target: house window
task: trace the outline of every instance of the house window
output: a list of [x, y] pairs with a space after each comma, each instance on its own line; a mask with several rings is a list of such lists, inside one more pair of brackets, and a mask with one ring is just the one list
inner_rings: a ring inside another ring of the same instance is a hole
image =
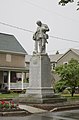
[[11, 62], [11, 55], [10, 54], [6, 54], [6, 60], [7, 62]]
[[56, 68], [56, 63], [52, 63], [52, 68], [54, 71], [55, 66]]

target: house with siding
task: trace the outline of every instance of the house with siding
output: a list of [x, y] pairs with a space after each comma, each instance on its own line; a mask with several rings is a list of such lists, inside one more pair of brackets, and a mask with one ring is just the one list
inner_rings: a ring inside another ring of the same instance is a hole
[[49, 55], [51, 65], [51, 69], [54, 70], [54, 69], [57, 65], [57, 63], [58, 59], [64, 54], [52, 54], [54, 55]]
[[57, 61], [57, 66], [64, 64], [66, 64], [73, 58], [79, 61], [79, 49], [74, 49], [72, 48], [70, 49], [60, 57]]
[[25, 66], [25, 57], [27, 53], [21, 45], [14, 36], [14, 35], [7, 34], [1, 33], [0, 34], [0, 89], [4, 89], [4, 88], [8, 87], [8, 90], [13, 89], [20, 89], [24, 90], [22, 89], [26, 88], [26, 86], [23, 82], [24, 78], [25, 80], [25, 75], [28, 71], [28, 70]]
[[[68, 63], [72, 58], [78, 60], [79, 62], [79, 49], [74, 49], [72, 48], [70, 49], [65, 53], [62, 55], [61, 56], [57, 61], [56, 67], [57, 66], [65, 64], [69, 64]], [[52, 80], [57, 81], [61, 78], [57, 75], [58, 74], [53, 73], [53, 77], [54, 79]]]
[[54, 73], [55, 69], [56, 65], [57, 67], [57, 63], [58, 59], [64, 54], [52, 54], [54, 55], [49, 55], [51, 66], [51, 82], [53, 87], [54, 87], [55, 81], [59, 79], [59, 76], [58, 75]]
[[[57, 66], [64, 64], [66, 64], [73, 58], [79, 61], [79, 50], [77, 49], [71, 49], [73, 48], [69, 49], [66, 53], [62, 54], [57, 54], [49, 55], [51, 66], [52, 73], [51, 76], [52, 84], [53, 84], [61, 78], [54, 72], [54, 68]], [[26, 67], [29, 69], [30, 60], [32, 56], [33, 55], [26, 55], [26, 61], [25, 59]], [[27, 72], [28, 76], [27, 74], [28, 77], [29, 78], [29, 70], [28, 73]]]
[[26, 79], [28, 83], [29, 81], [29, 71], [30, 61], [32, 57], [32, 55], [28, 55], [28, 53], [25, 58], [25, 65], [28, 70], [26, 74]]

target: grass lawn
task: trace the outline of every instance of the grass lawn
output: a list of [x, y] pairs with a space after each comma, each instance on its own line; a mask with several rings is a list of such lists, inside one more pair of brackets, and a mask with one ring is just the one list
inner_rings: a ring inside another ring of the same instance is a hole
[[73, 98], [72, 96], [71, 98], [71, 94], [62, 94], [60, 95], [64, 97], [68, 99], [66, 100], [79, 100], [79, 94], [74, 94]]
[[[5, 94], [0, 94], [0, 99], [10, 99], [18, 97], [20, 93], [16, 93], [15, 92], [11, 93]], [[67, 100], [79, 100], [79, 94], [74, 94], [73, 98], [72, 96], [71, 98], [71, 94], [61, 94], [61, 96], [67, 98]]]
[[7, 94], [0, 94], [0, 99], [9, 99], [14, 98], [19, 96], [19, 93], [9, 93]]

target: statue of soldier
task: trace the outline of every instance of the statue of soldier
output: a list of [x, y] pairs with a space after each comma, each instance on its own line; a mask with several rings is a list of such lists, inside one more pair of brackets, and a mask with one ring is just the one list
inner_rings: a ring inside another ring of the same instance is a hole
[[46, 51], [46, 43], [49, 43], [47, 42], [48, 36], [49, 35], [45, 33], [48, 31], [49, 31], [49, 29], [47, 25], [46, 24], [42, 24], [42, 22], [41, 21], [37, 21], [37, 23], [36, 23], [38, 26], [36, 31], [33, 36], [33, 40], [35, 40], [35, 52], [38, 53], [38, 43], [39, 45], [39, 52], [41, 53], [45, 53]]

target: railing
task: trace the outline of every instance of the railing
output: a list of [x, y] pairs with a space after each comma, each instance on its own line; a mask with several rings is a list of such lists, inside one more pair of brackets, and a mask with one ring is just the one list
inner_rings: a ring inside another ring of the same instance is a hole
[[29, 85], [29, 83], [24, 83], [23, 82], [23, 87], [21, 82], [20, 82], [16, 83], [10, 83], [10, 89], [16, 89], [14, 90], [19, 89], [27, 89], [27, 88]]

